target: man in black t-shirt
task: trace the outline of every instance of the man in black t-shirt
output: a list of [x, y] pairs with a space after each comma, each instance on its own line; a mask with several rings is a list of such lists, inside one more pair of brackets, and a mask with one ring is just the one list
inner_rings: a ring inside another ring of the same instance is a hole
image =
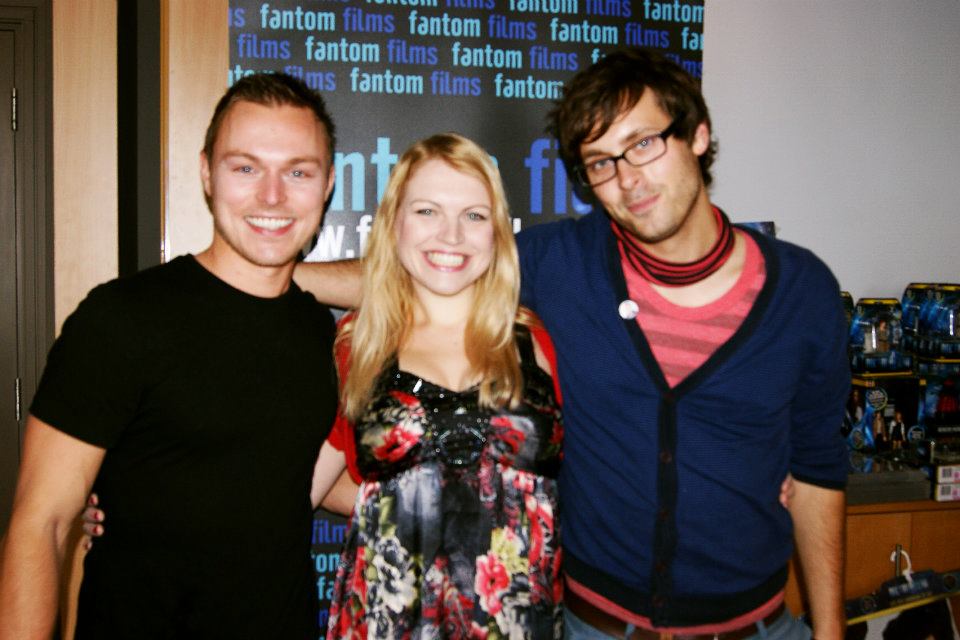
[[333, 126], [320, 96], [295, 79], [279, 74], [262, 74], [240, 79], [218, 103], [201, 154], [201, 178], [214, 223], [213, 243], [204, 251], [95, 288], [66, 322], [52, 350], [28, 419], [13, 515], [3, 544], [0, 574], [0, 639], [49, 637], [55, 625], [59, 582], [67, 532], [93, 488], [111, 519], [109, 530], [86, 557], [77, 628], [77, 638], [311, 638], [317, 634], [316, 597], [309, 552], [311, 519], [310, 483], [317, 454], [335, 415], [336, 381], [332, 360], [333, 324], [329, 311], [290, 281], [296, 257], [317, 229], [333, 185]]

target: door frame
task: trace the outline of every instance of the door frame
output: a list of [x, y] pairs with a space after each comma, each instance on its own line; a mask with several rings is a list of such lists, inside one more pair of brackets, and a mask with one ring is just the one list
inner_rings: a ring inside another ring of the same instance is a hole
[[[20, 419], [18, 423], [18, 437], [21, 444], [28, 408], [35, 392], [54, 336], [53, 240], [52, 65], [52, 9], [50, 0], [0, 0], [0, 25], [15, 32], [16, 52], [14, 79], [17, 89], [17, 129], [14, 133], [15, 145], [17, 252], [17, 342], [18, 376], [20, 380]], [[0, 505], [0, 529], [5, 529], [9, 505]], [[19, 450], [18, 446], [15, 466], [19, 467]]]

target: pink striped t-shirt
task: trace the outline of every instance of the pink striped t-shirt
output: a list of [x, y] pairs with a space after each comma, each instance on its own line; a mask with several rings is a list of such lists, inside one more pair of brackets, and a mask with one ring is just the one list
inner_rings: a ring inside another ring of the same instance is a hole
[[766, 273], [762, 255], [755, 241], [742, 230], [734, 231], [745, 240], [746, 251], [744, 267], [735, 285], [717, 300], [700, 307], [686, 307], [673, 304], [654, 290], [648, 281], [632, 269], [621, 253], [621, 262], [630, 298], [639, 306], [637, 321], [644, 334], [669, 386], [674, 387], [700, 366], [725, 342], [736, 332], [749, 312], [764, 283]]

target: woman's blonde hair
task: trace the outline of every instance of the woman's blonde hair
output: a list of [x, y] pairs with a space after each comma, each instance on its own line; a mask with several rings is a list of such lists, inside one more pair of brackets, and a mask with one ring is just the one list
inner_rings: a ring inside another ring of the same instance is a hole
[[396, 245], [396, 225], [405, 186], [412, 175], [426, 161], [440, 159], [459, 172], [479, 179], [485, 186], [491, 199], [494, 246], [490, 267], [476, 282], [472, 310], [465, 332], [466, 355], [479, 380], [479, 403], [488, 408], [518, 405], [522, 391], [522, 379], [514, 336], [514, 322], [529, 324], [529, 313], [518, 313], [520, 274], [516, 247], [500, 174], [489, 155], [476, 143], [455, 133], [442, 133], [423, 139], [407, 149], [392, 172], [373, 222], [362, 264], [362, 302], [354, 316], [342, 325], [337, 341], [339, 350], [349, 347], [346, 380], [341, 386], [341, 398], [344, 414], [355, 421], [369, 402], [376, 379], [403, 344], [412, 321], [415, 296], [410, 276], [399, 260]]

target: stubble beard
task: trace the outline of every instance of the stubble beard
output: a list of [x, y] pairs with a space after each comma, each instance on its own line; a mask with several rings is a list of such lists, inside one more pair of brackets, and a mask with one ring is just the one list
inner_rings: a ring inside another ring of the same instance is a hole
[[[635, 220], [630, 212], [624, 207], [625, 214], [621, 217], [628, 223], [624, 224], [618, 220], [622, 227], [644, 245], [655, 245], [675, 237], [687, 224], [695, 209], [698, 197], [702, 188], [702, 183], [699, 189], [695, 187], [683, 190], [684, 197], [673, 198], [673, 202], [662, 203], [658, 202], [654, 207], [667, 205], [670, 209], [658, 217], [664, 217], [670, 224], [665, 229], [645, 231], [642, 225]], [[656, 210], [649, 212], [655, 223], [657, 216]], [[661, 192], [662, 196], [666, 195], [669, 199], [669, 195]]]

